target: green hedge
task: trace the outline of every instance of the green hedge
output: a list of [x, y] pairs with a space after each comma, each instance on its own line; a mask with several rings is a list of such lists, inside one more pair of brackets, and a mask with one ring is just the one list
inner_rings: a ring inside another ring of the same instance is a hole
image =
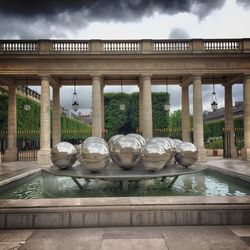
[[[129, 133], [136, 132], [139, 127], [139, 92], [130, 94], [122, 93], [107, 93], [104, 95], [105, 111], [105, 127], [108, 131], [107, 138], [115, 134], [120, 133], [125, 134]], [[152, 109], [153, 123], [153, 127], [158, 129], [167, 127], [169, 122], [169, 115], [164, 109], [164, 103], [169, 101], [169, 94], [163, 93], [152, 93]], [[126, 103], [126, 111], [120, 111], [119, 107], [121, 103]]]
[[[20, 96], [17, 95], [16, 103], [17, 107], [17, 130], [20, 131], [28, 130], [31, 131], [40, 130], [40, 104], [34, 101], [24, 97]], [[91, 128], [90, 126], [74, 119], [69, 118], [62, 116], [61, 117], [61, 126], [62, 130], [90, 130]], [[7, 130], [7, 126], [8, 120], [7, 122], [8, 110], [8, 96], [6, 95], [0, 95], [0, 129], [1, 131], [5, 131]], [[23, 107], [26, 103], [27, 104], [31, 107], [29, 111], [25, 111]]]
[[74, 119], [62, 116], [61, 117], [61, 126], [62, 130], [91, 130], [91, 126], [89, 125]]
[[[217, 120], [219, 121], [214, 121], [204, 122], [204, 137], [205, 141], [210, 137], [217, 137], [222, 136], [224, 125], [224, 120]], [[234, 128], [241, 129], [243, 129], [244, 125], [243, 117], [234, 117]]]

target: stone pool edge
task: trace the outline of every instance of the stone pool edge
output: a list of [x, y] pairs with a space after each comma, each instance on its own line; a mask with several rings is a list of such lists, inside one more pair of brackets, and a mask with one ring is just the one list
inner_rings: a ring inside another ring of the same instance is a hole
[[35, 228], [67, 228], [88, 227], [143, 226], [200, 225], [250, 225], [250, 196], [238, 197], [227, 197], [180, 196], [176, 197], [124, 197], [86, 198], [50, 199], [20, 200], [0, 200], [0, 229]]
[[[68, 228], [91, 227], [153, 226], [202, 225], [250, 225], [250, 196], [237, 197], [235, 196], [215, 197], [203, 196], [172, 196], [170, 197], [113, 197], [91, 198], [68, 198], [46, 199], [22, 200], [11, 200], [13, 199], [0, 200], [0, 229], [13, 229], [24, 228], [28, 229], [43, 228]], [[210, 169], [232, 176], [229, 171], [221, 171], [213, 166], [209, 165]], [[33, 172], [28, 172], [26, 176], [39, 172], [41, 169], [37, 169]], [[237, 178], [242, 177], [238, 175]], [[25, 177], [19, 177], [18, 179]]]

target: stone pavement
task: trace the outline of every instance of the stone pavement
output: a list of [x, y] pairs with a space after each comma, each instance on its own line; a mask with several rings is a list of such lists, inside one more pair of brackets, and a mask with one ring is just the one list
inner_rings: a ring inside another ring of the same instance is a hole
[[40, 165], [36, 164], [38, 163], [34, 161], [26, 162], [17, 161], [15, 162], [2, 162], [1, 166], [0, 167], [0, 186], [4, 185], [17, 180], [25, 177], [31, 174], [33, 174], [40, 171]]
[[243, 161], [239, 159], [235, 158], [225, 158], [215, 157], [211, 157], [204, 163], [213, 169], [223, 173], [227, 174], [243, 179], [250, 181], [250, 161]]
[[178, 227], [151, 227], [95, 228], [71, 229], [54, 229], [26, 230], [4, 230], [0, 231], [0, 250], [18, 249], [23, 250], [81, 250], [128, 250], [132, 249], [141, 250], [210, 250], [245, 250], [250, 249], [250, 226], [191, 226], [180, 226]]

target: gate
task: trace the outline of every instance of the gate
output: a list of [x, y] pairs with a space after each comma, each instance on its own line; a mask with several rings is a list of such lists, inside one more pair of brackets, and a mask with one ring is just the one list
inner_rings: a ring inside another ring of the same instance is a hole
[[37, 151], [39, 150], [40, 146], [40, 131], [35, 130], [33, 131], [18, 131], [17, 134], [17, 160], [22, 161], [36, 161], [37, 159]]

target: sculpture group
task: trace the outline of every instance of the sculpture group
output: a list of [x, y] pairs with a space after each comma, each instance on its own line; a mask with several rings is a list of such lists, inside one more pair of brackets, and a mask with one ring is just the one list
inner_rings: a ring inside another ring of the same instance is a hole
[[198, 151], [195, 145], [189, 142], [183, 142], [177, 139], [173, 139], [165, 137], [154, 137], [146, 141], [140, 134], [129, 134], [127, 135], [114, 135], [107, 143], [104, 139], [97, 137], [89, 137], [81, 144], [75, 147], [71, 143], [65, 142], [61, 142], [54, 146], [51, 151], [51, 160], [55, 166], [61, 169], [66, 169], [73, 166], [77, 159], [83, 167], [94, 173], [98, 173], [105, 169], [109, 164], [111, 160], [120, 168], [126, 170], [130, 170], [134, 168], [139, 164], [143, 164], [145, 171], [154, 172], [159, 171], [163, 168], [175, 162], [185, 167], [192, 165], [198, 160]]

